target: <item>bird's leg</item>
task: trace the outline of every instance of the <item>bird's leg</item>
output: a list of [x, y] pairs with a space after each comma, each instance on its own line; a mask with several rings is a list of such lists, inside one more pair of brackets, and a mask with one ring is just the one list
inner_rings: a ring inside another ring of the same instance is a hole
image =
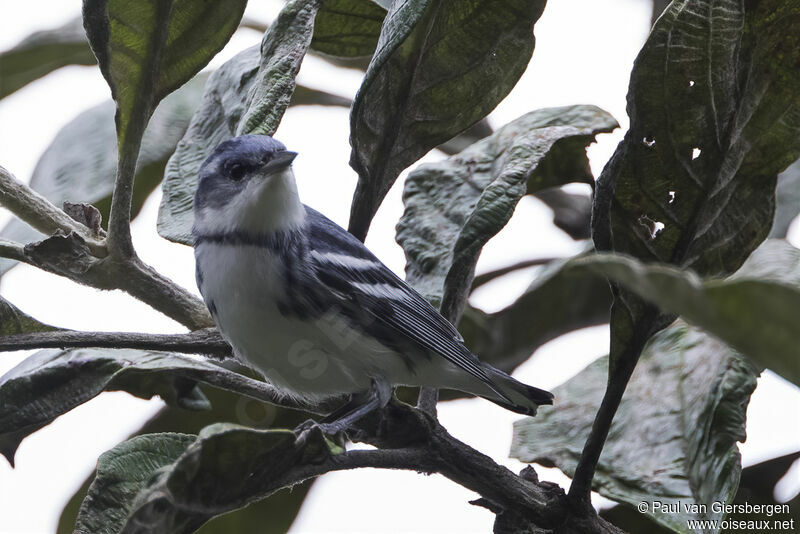
[[324, 418], [319, 424], [309, 421], [300, 425], [297, 430], [305, 430], [309, 425], [318, 426], [324, 434], [333, 435], [346, 430], [354, 423], [374, 410], [385, 407], [391, 397], [392, 389], [389, 383], [373, 379], [369, 392], [365, 396], [355, 396], [343, 406]]

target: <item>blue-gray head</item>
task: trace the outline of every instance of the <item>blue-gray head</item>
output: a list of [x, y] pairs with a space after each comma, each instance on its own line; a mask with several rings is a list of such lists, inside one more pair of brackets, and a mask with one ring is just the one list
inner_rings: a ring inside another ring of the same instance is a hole
[[198, 186], [194, 200], [195, 223], [194, 234], [240, 230], [269, 232], [297, 223], [298, 217], [302, 218], [302, 205], [298, 198], [291, 165], [297, 154], [288, 150], [281, 142], [265, 135], [244, 135], [222, 142], [200, 167]]

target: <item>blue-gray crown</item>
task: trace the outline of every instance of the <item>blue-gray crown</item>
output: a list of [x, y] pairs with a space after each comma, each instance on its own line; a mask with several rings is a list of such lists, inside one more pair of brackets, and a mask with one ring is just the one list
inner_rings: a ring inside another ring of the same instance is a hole
[[198, 175], [199, 180], [195, 198], [195, 209], [210, 205], [215, 206], [222, 206], [243, 189], [247, 178], [252, 171], [274, 164], [278, 167], [289, 165], [296, 154], [287, 150], [283, 143], [266, 135], [244, 135], [222, 142], [204, 162], [201, 166]]

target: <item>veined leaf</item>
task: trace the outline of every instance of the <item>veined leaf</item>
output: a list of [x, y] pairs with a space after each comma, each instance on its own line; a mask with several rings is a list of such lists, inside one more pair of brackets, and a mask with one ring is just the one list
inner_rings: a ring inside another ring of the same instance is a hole
[[775, 215], [769, 237], [776, 238], [785, 238], [792, 222], [800, 213], [800, 160], [798, 160], [778, 176], [776, 192], [776, 202]]
[[124, 0], [84, 0], [83, 17], [86, 33], [101, 70], [109, 85], [118, 108], [117, 127], [120, 148], [136, 143], [157, 103], [200, 71], [227, 42], [239, 25], [247, 0], [233, 0], [229, 2], [196, 2], [189, 0], [151, 0], [143, 2], [128, 2]]
[[574, 260], [574, 267], [607, 276], [614, 282], [664, 310], [681, 316], [688, 322], [716, 336], [751, 358], [761, 366], [769, 368], [800, 387], [800, 360], [797, 356], [800, 345], [797, 312], [800, 308], [800, 250], [781, 240], [769, 240], [757, 249], [737, 273], [725, 280], [702, 281], [695, 273], [661, 265], [645, 265], [629, 257], [605, 254]]
[[5, 97], [41, 77], [59, 68], [69, 65], [95, 65], [95, 59], [87, 42], [81, 19], [76, 18], [59, 27], [33, 33], [12, 48], [0, 53], [0, 99]]
[[[281, 488], [283, 476], [298, 468], [322, 462], [339, 451], [318, 431], [305, 432], [300, 439], [289, 430], [259, 430], [231, 424], [219, 423], [203, 429], [197, 437], [171, 464], [163, 466], [140, 491], [133, 502], [121, 502], [116, 505], [130, 511], [126, 520], [114, 531], [127, 534], [153, 532], [190, 533], [212, 517], [245, 506], [250, 503], [264, 498]], [[102, 507], [89, 503], [81, 509], [81, 516], [94, 518], [102, 514]], [[137, 469], [117, 474], [123, 481], [137, 476]]]
[[383, 21], [386, 15], [386, 9], [373, 0], [326, 0], [317, 13], [311, 47], [315, 51], [333, 56], [350, 58], [370, 56], [375, 52]]
[[[755, 366], [712, 337], [679, 323], [653, 337], [641, 357], [613, 423], [594, 477], [594, 489], [607, 498], [634, 505], [657, 501], [677, 508], [673, 510], [648, 508], [644, 513], [679, 533], [692, 533], [686, 522], [691, 519], [721, 520], [724, 516], [712, 507], [713, 502], [730, 502], [736, 492], [741, 471], [740, 455], [736, 443], [745, 439], [746, 406], [755, 387], [758, 371]], [[609, 358], [603, 357], [554, 391], [559, 404], [553, 408], [543, 407], [535, 419], [527, 418], [515, 423], [511, 454], [523, 461], [558, 467], [569, 475], [573, 474], [585, 440], [605, 390]], [[706, 511], [692, 510], [694, 504], [706, 505]]]
[[[86, 110], [62, 128], [37, 163], [29, 185], [58, 207], [67, 201], [93, 204], [99, 209], [103, 219], [107, 220], [114, 185], [117, 162], [116, 140], [114, 126], [114, 103], [109, 101]], [[187, 128], [190, 120], [201, 99], [205, 76], [199, 76], [165, 99], [158, 107], [144, 134], [137, 164], [132, 210], [132, 215], [136, 215], [146, 199], [162, 179], [165, 165]], [[23, 243], [41, 240], [44, 236], [18, 219], [12, 219], [0, 233], [2, 237]], [[0, 275], [17, 263], [0, 258]]]
[[[575, 175], [553, 172], [565, 165], [557, 163], [558, 158], [585, 160], [585, 148], [598, 133], [612, 131], [618, 124], [607, 112], [594, 106], [571, 106], [533, 111], [512, 122], [458, 154], [440, 162], [422, 165], [407, 177], [404, 192], [405, 211], [398, 225], [397, 239], [407, 256], [406, 274], [408, 281], [432, 302], [442, 304], [441, 309], [448, 313], [455, 310], [458, 317], [474, 272], [474, 268], [483, 245], [505, 226], [510, 219], [519, 200], [528, 192], [573, 181]], [[548, 162], [540, 171], [539, 164], [543, 162]]]
[[58, 330], [58, 329], [40, 322], [21, 311], [15, 306], [0, 296], [0, 336], [37, 332]]
[[261, 60], [254, 84], [248, 97], [247, 109], [238, 126], [237, 135], [248, 134], [262, 134], [271, 135], [276, 131], [295, 89], [295, 79], [312, 38], [315, 18], [322, 0], [291, 0], [281, 11], [276, 21], [271, 24], [264, 36], [261, 45]]
[[208, 401], [197, 387], [196, 382], [202, 382], [257, 398], [265, 388], [265, 384], [205, 360], [183, 355], [147, 352], [135, 350], [103, 350], [82, 349], [61, 351], [45, 350], [30, 356], [0, 378], [0, 451], [11, 463], [19, 443], [27, 436], [51, 422], [56, 418], [105, 391], [123, 390], [143, 399], [158, 395], [168, 402], [184, 408], [205, 409], [209, 407]]
[[[187, 131], [168, 163], [162, 188], [164, 193], [158, 214], [158, 231], [161, 236], [169, 240], [188, 245], [192, 244], [191, 230], [193, 223], [193, 199], [197, 184], [197, 174], [202, 163], [220, 143], [237, 135], [244, 126], [244, 119], [252, 103], [256, 85], [260, 79], [259, 70], [261, 62], [269, 63], [269, 57], [262, 58], [257, 45], [238, 54], [223, 65], [209, 78], [201, 105], [195, 114]], [[291, 95], [293, 105], [314, 104], [349, 106], [349, 100], [325, 92], [299, 87], [294, 94], [276, 92], [279, 88], [289, 91], [291, 84], [286, 79], [282, 85], [273, 87], [272, 93], [258, 92], [265, 97], [253, 105], [259, 109], [268, 109], [270, 98], [281, 99]], [[286, 20], [272, 35], [278, 38], [286, 31], [288, 42], [294, 42], [295, 37], [288, 35], [294, 27], [292, 20]], [[271, 115], [275, 121], [281, 117]], [[292, 56], [299, 61], [303, 57]], [[304, 16], [309, 14], [305, 11], [301, 11]]]
[[[309, 418], [309, 414], [295, 410], [289, 410], [238, 395], [229, 391], [212, 388], [203, 388], [212, 406], [211, 410], [190, 411], [167, 405], [130, 437], [162, 432], [176, 432], [186, 434], [197, 434], [205, 427], [214, 423], [229, 421], [259, 428], [293, 428]], [[287, 532], [295, 518], [313, 480], [282, 490], [268, 498], [231, 513], [219, 516], [204, 524], [197, 532], [201, 534], [229, 534], [233, 532], [266, 532], [278, 534]], [[86, 496], [95, 477], [94, 472], [73, 496], [62, 512], [56, 534], [73, 534], [79, 509]], [[128, 502], [132, 502], [134, 494]]]
[[99, 457], [96, 477], [89, 488], [88, 494], [81, 507], [74, 530], [75, 534], [118, 534], [125, 523], [135, 497], [160, 470], [172, 464], [197, 437], [189, 434], [163, 433], [137, 436], [104, 453]]
[[411, 2], [394, 1], [385, 19], [377, 47], [351, 111], [351, 165], [360, 176], [352, 204], [349, 228], [354, 235], [363, 240], [379, 205], [401, 171], [431, 149], [462, 131], [486, 115], [507, 95], [527, 67], [534, 45], [532, 27], [541, 14], [545, 4], [544, 0], [477, 1], [420, 0]]
[[[649, 262], [656, 261], [695, 271], [702, 277], [724, 276], [736, 270], [767, 235], [773, 216], [776, 175], [800, 156], [800, 68], [800, 5], [793, 1], [771, 0], [757, 2], [674, 0], [658, 20], [634, 65], [628, 97], [631, 127], [599, 179], [594, 205], [593, 236], [598, 250], [628, 254]], [[638, 353], [648, 335], [670, 321], [625, 292], [618, 293], [612, 314], [612, 366], [622, 354]]]

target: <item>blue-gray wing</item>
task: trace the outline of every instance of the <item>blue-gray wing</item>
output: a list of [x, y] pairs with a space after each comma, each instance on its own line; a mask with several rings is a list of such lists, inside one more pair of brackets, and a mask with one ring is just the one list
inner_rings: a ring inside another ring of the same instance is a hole
[[309, 219], [309, 260], [318, 279], [336, 296], [337, 304], [351, 321], [355, 321], [357, 326], [387, 345], [401, 352], [409, 342], [429, 358], [429, 353], [438, 354], [491, 386], [490, 379], [477, 358], [463, 345], [461, 336], [453, 325], [448, 321], [420, 295], [376, 258], [363, 244], [345, 230], [311, 208], [307, 208]]

